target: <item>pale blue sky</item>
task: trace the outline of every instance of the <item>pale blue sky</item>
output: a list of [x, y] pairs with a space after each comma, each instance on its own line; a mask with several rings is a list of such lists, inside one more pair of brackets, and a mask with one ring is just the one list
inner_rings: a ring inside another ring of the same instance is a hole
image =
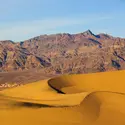
[[77, 33], [82, 32], [89, 29], [94, 33], [108, 33], [111, 35], [116, 36], [125, 37], [125, 0], [0, 0], [0, 40], [8, 40], [6, 39], [17, 41], [22, 41], [33, 37], [36, 36], [44, 34], [50, 34], [67, 32], [70, 33]]

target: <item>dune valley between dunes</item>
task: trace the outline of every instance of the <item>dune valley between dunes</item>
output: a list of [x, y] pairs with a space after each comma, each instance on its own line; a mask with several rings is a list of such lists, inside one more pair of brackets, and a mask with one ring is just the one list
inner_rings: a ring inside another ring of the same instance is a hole
[[125, 70], [108, 72], [99, 73], [85, 74], [69, 75], [65, 75], [45, 80], [43, 80], [20, 86], [14, 88], [10, 88], [0, 91], [0, 124], [3, 125], [125, 125]]

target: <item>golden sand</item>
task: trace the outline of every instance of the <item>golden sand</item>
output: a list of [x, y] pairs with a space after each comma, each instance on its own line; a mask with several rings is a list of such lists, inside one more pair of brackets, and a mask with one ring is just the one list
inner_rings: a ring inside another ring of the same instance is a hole
[[66, 75], [54, 78], [48, 80], [44, 80], [21, 86], [14, 88], [4, 90], [0, 92], [0, 125], [125, 125], [125, 71], [114, 71], [116, 72], [95, 73], [91, 74], [71, 75]]

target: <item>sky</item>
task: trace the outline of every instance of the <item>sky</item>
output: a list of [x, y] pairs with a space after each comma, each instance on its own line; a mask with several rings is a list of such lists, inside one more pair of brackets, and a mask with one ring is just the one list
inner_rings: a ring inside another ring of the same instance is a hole
[[124, 37], [125, 39], [125, 0], [0, 0], [0, 40], [12, 40], [16, 42], [26, 40], [30, 38], [44, 34], [68, 33], [78, 33], [83, 32], [89, 29], [95, 34], [102, 33], [106, 33], [117, 37]]

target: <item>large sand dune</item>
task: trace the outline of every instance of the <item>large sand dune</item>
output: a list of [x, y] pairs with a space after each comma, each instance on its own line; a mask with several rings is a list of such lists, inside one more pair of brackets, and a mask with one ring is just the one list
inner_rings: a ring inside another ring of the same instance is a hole
[[3, 125], [125, 125], [125, 71], [116, 71], [114, 72], [98, 73], [78, 75], [66, 75], [54, 78], [48, 80], [44, 80], [21, 86], [14, 88], [7, 89], [0, 92], [0, 124]]

